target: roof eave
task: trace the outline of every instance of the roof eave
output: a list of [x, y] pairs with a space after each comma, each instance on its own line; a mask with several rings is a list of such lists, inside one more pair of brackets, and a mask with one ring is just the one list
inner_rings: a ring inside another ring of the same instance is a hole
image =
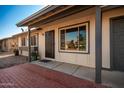
[[53, 9], [57, 8], [57, 7], [61, 5], [49, 5], [47, 6], [35, 13], [28, 17], [16, 24], [17, 27], [25, 26], [25, 24], [26, 24], [32, 20], [50, 11]]
[[[47, 13], [56, 8], [62, 5], [50, 5], [52, 6], [47, 6], [35, 13], [23, 20], [16, 24], [18, 28], [19, 27], [24, 26], [29, 26], [30, 24], [29, 23], [33, 20], [34, 20], [39, 17], [46, 13]], [[120, 6], [115, 6], [105, 5], [101, 5], [102, 10], [105, 11], [110, 9], [119, 7]]]

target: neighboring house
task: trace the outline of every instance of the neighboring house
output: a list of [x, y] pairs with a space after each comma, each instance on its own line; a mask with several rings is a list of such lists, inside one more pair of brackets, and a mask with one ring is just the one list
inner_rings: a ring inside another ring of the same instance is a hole
[[[19, 54], [24, 56], [28, 56], [28, 32], [26, 32], [28, 31], [24, 32], [14, 35], [14, 37], [16, 37], [18, 42], [17, 45], [19, 50]], [[38, 39], [39, 35], [38, 30], [32, 30], [31, 33], [31, 39], [30, 37], [31, 41], [30, 44], [31, 42], [31, 51], [33, 52], [34, 51], [38, 51]]]
[[16, 49], [18, 49], [18, 37], [13, 35], [12, 38], [12, 42], [13, 50]]
[[5, 38], [0, 40], [0, 51], [13, 51], [14, 48], [13, 39], [12, 37], [8, 37], [10, 38]]
[[[79, 6], [73, 5], [71, 6], [61, 5], [59, 6], [49, 6], [43, 9], [23, 20], [17, 24], [18, 27], [27, 26], [30, 28], [41, 28], [38, 33], [39, 39], [38, 41], [39, 45], [39, 54], [42, 60], [43, 59], [48, 59], [63, 62], [81, 65], [83, 66], [92, 67], [94, 68], [96, 66], [95, 63], [102, 58], [102, 67], [107, 69], [120, 70], [124, 70], [124, 7], [122, 6], [101, 6], [102, 18], [101, 16], [102, 24], [102, 29], [101, 36], [96, 35], [96, 29], [99, 29], [99, 24], [94, 20], [100, 20], [100, 14], [96, 14], [96, 6]], [[21, 35], [20, 39], [22, 43], [19, 42], [19, 48], [22, 44], [22, 46], [26, 46], [29, 44], [25, 44], [27, 39], [27, 36], [25, 36], [25, 40]], [[101, 42], [102, 46], [102, 48], [100, 47], [100, 43], [98, 42]], [[103, 55], [98, 55], [100, 51]], [[97, 49], [102, 50], [96, 52]], [[102, 41], [100, 41], [101, 39], [100, 38], [102, 37]]]
[[[19, 54], [24, 56], [28, 56], [28, 32], [27, 31], [20, 33], [16, 34], [11, 37], [2, 39], [0, 41], [0, 51], [6, 52], [9, 51], [13, 52], [15, 48], [16, 49], [19, 49]], [[33, 52], [34, 51], [38, 51], [38, 41], [39, 35], [38, 31], [40, 30], [37, 29], [35, 30], [30, 31], [32, 32], [31, 34], [31, 38], [30, 38], [31, 40], [30, 44], [31, 42], [31, 51]]]

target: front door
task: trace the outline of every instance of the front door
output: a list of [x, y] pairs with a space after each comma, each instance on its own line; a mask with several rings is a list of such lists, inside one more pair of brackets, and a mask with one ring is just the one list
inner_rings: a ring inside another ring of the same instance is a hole
[[124, 15], [123, 17], [119, 17], [119, 18], [112, 19], [111, 24], [111, 33], [112, 37], [111, 40], [111, 44], [112, 52], [111, 50], [112, 54], [111, 52], [112, 58], [113, 63], [112, 61], [113, 67], [114, 70], [119, 70], [124, 71]]
[[54, 30], [46, 32], [45, 33], [45, 57], [50, 58], [54, 58], [55, 57], [54, 54], [55, 56], [55, 52], [54, 49], [55, 51], [54, 44]]

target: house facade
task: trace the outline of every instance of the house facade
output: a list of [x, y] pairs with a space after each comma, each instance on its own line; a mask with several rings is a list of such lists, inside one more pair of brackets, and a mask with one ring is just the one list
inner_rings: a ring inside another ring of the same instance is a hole
[[14, 39], [11, 37], [7, 38], [5, 38], [0, 40], [0, 51], [13, 51], [14, 47], [15, 47], [13, 41]]
[[[19, 54], [24, 56], [28, 56], [28, 52], [29, 54], [28, 49], [28, 42], [29, 44], [28, 39], [29, 41], [28, 32], [27, 31], [20, 33], [12, 36], [15, 37], [16, 37], [17, 42], [17, 46], [19, 47], [15, 48], [19, 50]], [[31, 51], [33, 52], [34, 51], [38, 51], [38, 38], [39, 34], [38, 31], [40, 30], [32, 30], [31, 32], [30, 41], [31, 39], [30, 45], [31, 43]]]
[[[49, 6], [41, 10], [27, 18], [23, 20], [16, 25], [19, 27], [24, 26], [28, 26], [30, 30], [30, 28], [41, 28], [38, 32], [37, 37], [38, 35], [38, 51], [41, 59], [47, 59], [56, 61], [60, 62], [64, 62], [74, 64], [90, 67], [95, 68], [96, 58], [97, 58], [96, 49], [97, 42], [96, 41], [96, 18], [97, 20], [96, 13], [96, 6], [74, 6], [76, 5], [71, 6], [67, 6], [61, 5], [63, 6]], [[101, 54], [102, 60], [102, 67], [107, 69], [120, 70], [124, 70], [124, 53], [123, 49], [124, 45], [124, 7], [122, 6], [101, 6], [102, 15], [101, 18], [101, 34], [102, 42], [101, 40], [102, 46], [101, 50], [102, 56]], [[27, 53], [23, 53], [27, 55], [29, 54]], [[23, 41], [25, 40], [20, 40]]]

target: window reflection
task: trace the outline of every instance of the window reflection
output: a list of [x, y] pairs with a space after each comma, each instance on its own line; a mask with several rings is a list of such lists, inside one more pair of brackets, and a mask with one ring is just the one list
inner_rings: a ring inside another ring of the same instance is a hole
[[86, 29], [88, 25], [81, 25], [83, 26], [78, 26], [71, 28], [66, 29], [66, 28], [62, 30], [60, 30], [60, 49], [63, 50], [79, 51], [87, 51], [88, 48], [87, 43], [88, 36], [87, 35], [87, 29]]
[[78, 50], [78, 28], [70, 28], [72, 29], [67, 29], [66, 32], [66, 46], [65, 46], [67, 50]]

